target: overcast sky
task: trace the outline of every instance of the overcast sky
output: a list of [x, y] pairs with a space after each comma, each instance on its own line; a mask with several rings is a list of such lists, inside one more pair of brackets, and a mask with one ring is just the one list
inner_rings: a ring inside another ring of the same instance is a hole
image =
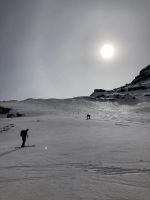
[[[77, 96], [86, 96], [91, 94], [93, 90], [98, 88], [109, 89], [128, 83], [138, 74], [141, 69], [150, 63], [150, 0], [0, 0], [0, 100], [34, 98], [65, 98]], [[102, 58], [98, 52], [101, 46], [106, 43], [109, 43], [115, 47], [115, 54], [113, 58], [108, 61]]]

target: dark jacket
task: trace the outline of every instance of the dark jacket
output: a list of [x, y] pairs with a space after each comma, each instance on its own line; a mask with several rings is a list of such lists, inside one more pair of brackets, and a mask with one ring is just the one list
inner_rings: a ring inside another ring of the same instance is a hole
[[28, 137], [28, 130], [30, 129], [25, 129], [27, 130], [21, 130], [20, 135], [20, 137], [24, 138]]

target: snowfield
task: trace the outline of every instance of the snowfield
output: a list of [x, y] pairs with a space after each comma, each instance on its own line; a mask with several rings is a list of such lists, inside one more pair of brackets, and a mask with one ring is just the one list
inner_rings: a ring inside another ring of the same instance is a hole
[[[27, 116], [18, 118], [0, 118], [0, 200], [150, 200], [150, 103], [143, 103], [135, 105], [120, 105], [116, 103], [89, 101], [84, 99], [52, 100], [36, 100], [30, 99], [22, 102], [15, 101], [5, 102], [1, 102], [0, 105], [11, 108], [18, 111], [24, 112]], [[21, 145], [20, 130], [30, 128], [29, 135], [29, 139], [27, 143], [36, 145], [35, 147], [31, 147], [19, 149], [14, 148]], [[92, 120], [86, 120], [86, 113], [91, 114]]]

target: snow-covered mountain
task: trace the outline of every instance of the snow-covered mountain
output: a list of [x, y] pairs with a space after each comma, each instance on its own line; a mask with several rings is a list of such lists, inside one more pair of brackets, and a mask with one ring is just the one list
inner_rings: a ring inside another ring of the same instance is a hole
[[111, 90], [95, 89], [93, 93], [90, 95], [91, 99], [93, 99], [101, 101], [116, 101], [124, 103], [137, 103], [145, 101], [149, 101], [150, 97], [150, 65], [148, 65], [140, 71], [139, 75], [135, 77], [135, 79], [130, 83], [118, 88]]
[[[138, 75], [133, 82], [125, 86], [109, 91], [100, 90], [95, 92], [91, 97], [80, 97], [68, 99], [27, 99], [23, 101], [6, 101], [0, 102], [0, 200], [82, 200], [128, 200], [150, 200], [150, 136], [149, 132], [150, 124], [150, 106], [148, 93], [149, 89], [149, 78], [148, 74], [149, 66]], [[19, 148], [22, 142], [20, 135], [20, 130], [29, 128], [29, 137], [26, 142], [27, 148]], [[91, 120], [85, 120], [87, 113], [91, 114]]]
[[150, 102], [149, 104], [150, 96], [150, 65], [140, 71], [139, 75], [135, 77], [135, 79], [130, 83], [123, 86], [110, 91], [103, 90], [101, 89], [95, 90], [93, 94], [89, 97], [79, 97], [67, 99], [34, 99], [30, 98], [22, 101], [6, 101], [0, 102], [0, 117], [7, 117], [11, 118], [11, 117], [34, 116], [49, 115], [70, 116], [74, 116], [78, 118], [85, 118], [86, 114], [90, 113], [94, 119], [109, 120], [121, 121], [144, 122], [150, 123]]

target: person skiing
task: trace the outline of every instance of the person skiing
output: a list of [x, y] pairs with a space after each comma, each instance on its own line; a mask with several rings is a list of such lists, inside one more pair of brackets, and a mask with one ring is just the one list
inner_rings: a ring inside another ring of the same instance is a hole
[[27, 130], [21, 130], [20, 135], [21, 138], [22, 136], [22, 143], [21, 147], [25, 147], [26, 138], [28, 137], [28, 133], [29, 129], [25, 129]]
[[91, 115], [89, 114], [87, 114], [87, 120], [90, 120], [91, 119]]

